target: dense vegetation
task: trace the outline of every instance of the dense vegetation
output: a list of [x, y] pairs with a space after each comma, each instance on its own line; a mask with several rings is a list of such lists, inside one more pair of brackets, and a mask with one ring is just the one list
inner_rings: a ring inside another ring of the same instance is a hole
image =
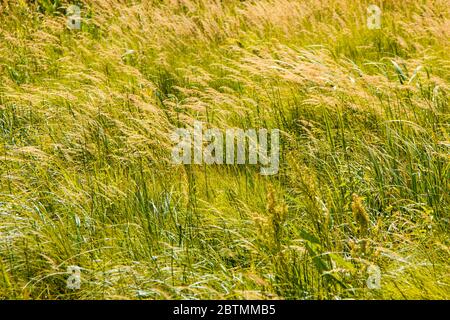
[[[386, 0], [382, 1], [324, 0], [238, 0], [98, 1], [0, 0], [0, 298], [13, 299], [342, 299], [450, 299], [449, 234], [450, 192], [450, 117], [448, 99], [450, 60], [450, 14], [447, 0]], [[256, 165], [174, 165], [171, 161], [171, 132], [178, 127], [190, 127], [195, 119], [218, 128], [278, 128], [281, 132], [280, 173], [262, 177]], [[367, 28], [367, 6], [373, 2], [382, 9], [381, 29]], [[66, 7], [76, 3], [81, 9], [81, 30], [67, 28]], [[66, 286], [68, 266], [81, 267], [81, 288], [73, 291]], [[381, 269], [381, 288], [367, 287], [368, 269]]]

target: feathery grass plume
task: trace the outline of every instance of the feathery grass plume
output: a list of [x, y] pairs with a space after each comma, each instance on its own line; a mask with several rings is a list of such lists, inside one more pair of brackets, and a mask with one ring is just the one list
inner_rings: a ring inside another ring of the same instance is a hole
[[359, 233], [363, 236], [367, 234], [368, 228], [370, 221], [369, 216], [363, 204], [363, 198], [354, 193], [353, 195], [352, 193], [352, 200], [351, 207], [354, 218], [357, 224], [359, 229]]
[[273, 185], [269, 184], [267, 188], [267, 211], [271, 217], [271, 221], [274, 244], [279, 248], [282, 234], [282, 230], [283, 224], [286, 218], [287, 208], [286, 204], [278, 199], [277, 199]]

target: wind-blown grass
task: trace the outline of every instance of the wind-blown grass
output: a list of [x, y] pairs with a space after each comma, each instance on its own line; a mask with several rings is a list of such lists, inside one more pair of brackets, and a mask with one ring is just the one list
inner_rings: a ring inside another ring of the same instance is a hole
[[[382, 29], [370, 31], [366, 26], [367, 6], [373, 2], [344, 0], [178, 1], [1, 1], [0, 10], [0, 297], [8, 299], [358, 299], [449, 299], [450, 121], [448, 104], [450, 16], [447, 0], [374, 1], [382, 10]], [[282, 132], [279, 175], [263, 177], [255, 165], [206, 165], [176, 166], [171, 163], [171, 131], [178, 127], [190, 127], [195, 119], [220, 128], [279, 128]], [[80, 5], [83, 19], [81, 30], [68, 30], [64, 10], [73, 3]], [[73, 290], [66, 288], [67, 266], [81, 266], [81, 289]], [[371, 264], [381, 269], [381, 289], [368, 289], [366, 282]]]

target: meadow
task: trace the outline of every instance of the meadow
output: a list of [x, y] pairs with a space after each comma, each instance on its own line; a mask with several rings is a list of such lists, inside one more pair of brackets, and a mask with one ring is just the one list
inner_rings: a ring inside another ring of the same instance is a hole
[[[0, 0], [0, 299], [450, 299], [450, 121], [449, 98], [450, 68], [450, 8], [447, 0], [159, 0], [108, 0], [86, 1], [44, 0]], [[261, 176], [258, 164], [176, 165], [171, 160], [172, 142], [169, 135], [177, 128], [191, 128], [195, 120], [207, 127], [280, 130], [279, 173]], [[65, 12], [70, 4], [80, 6], [81, 29], [69, 29]], [[380, 29], [367, 28], [368, 6], [375, 3], [381, 10]], [[71, 266], [80, 267], [80, 287], [75, 289], [67, 285]]]

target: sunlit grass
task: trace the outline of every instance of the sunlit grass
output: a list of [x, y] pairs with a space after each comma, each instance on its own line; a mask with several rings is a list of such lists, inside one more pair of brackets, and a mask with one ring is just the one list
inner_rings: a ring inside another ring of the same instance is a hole
[[[369, 299], [449, 299], [450, 121], [448, 101], [450, 17], [447, 0], [374, 1], [382, 10], [382, 28], [376, 31], [366, 28], [367, 6], [372, 2], [344, 0], [178, 1], [78, 1], [83, 17], [81, 30], [68, 30], [64, 14], [69, 1], [31, 1], [2, 1], [0, 14], [0, 298], [13, 299]], [[172, 165], [170, 134], [175, 127], [191, 126], [195, 119], [223, 129], [231, 127], [281, 129], [280, 174], [263, 177], [255, 165]], [[67, 289], [67, 266], [81, 266], [81, 289]], [[367, 288], [367, 268], [373, 264], [381, 269], [381, 289]]]

